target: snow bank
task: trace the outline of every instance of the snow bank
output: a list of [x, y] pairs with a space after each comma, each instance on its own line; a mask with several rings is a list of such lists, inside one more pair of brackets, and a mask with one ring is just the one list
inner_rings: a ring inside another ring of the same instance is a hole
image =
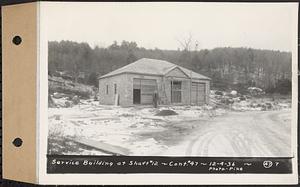
[[274, 110], [278, 110], [287, 109], [291, 108], [291, 101], [289, 100], [273, 100], [270, 98], [254, 98], [250, 99], [233, 103], [232, 108], [233, 110], [240, 111], [259, 111]]

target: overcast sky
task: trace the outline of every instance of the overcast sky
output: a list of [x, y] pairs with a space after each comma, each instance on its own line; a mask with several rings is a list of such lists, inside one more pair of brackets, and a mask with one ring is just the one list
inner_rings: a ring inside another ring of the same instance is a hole
[[293, 38], [292, 33], [294, 28], [297, 9], [295, 4], [281, 3], [275, 4], [265, 3], [255, 4], [243, 3], [241, 4], [233, 3], [129, 3], [55, 3], [51, 2], [42, 4], [42, 21], [47, 22], [47, 33], [49, 41], [69, 40], [88, 43], [93, 47], [97, 45], [102, 47], [106, 47], [110, 45], [115, 41], [120, 42], [124, 40], [137, 42], [138, 46], [147, 48], [174, 49], [182, 48], [178, 40], [184, 41], [190, 34], [194, 42], [198, 43], [198, 49], [211, 49], [217, 47], [249, 47], [261, 49], [269, 49], [285, 51], [291, 51]]

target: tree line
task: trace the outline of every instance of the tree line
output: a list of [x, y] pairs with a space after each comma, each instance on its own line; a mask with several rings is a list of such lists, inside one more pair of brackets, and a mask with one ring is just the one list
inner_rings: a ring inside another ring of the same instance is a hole
[[150, 58], [164, 60], [177, 64], [209, 77], [212, 79], [212, 87], [223, 90], [232, 89], [245, 90], [247, 87], [254, 86], [262, 88], [268, 92], [290, 93], [291, 89], [291, 68], [292, 54], [288, 52], [247, 48], [233, 48], [229, 47], [217, 48], [209, 50], [205, 49], [201, 50], [191, 50], [187, 48], [175, 50], [147, 49], [138, 46], [136, 42], [123, 41], [120, 43], [115, 42], [107, 47], [98, 47], [92, 48], [86, 43], [79, 43], [71, 41], [52, 41], [48, 43], [48, 63], [49, 75], [58, 72], [69, 72], [74, 77], [74, 81], [78, 81], [79, 74], [84, 74], [84, 78], [80, 80], [84, 83], [97, 86], [97, 77], [103, 75], [123, 66], [131, 63], [141, 58]]

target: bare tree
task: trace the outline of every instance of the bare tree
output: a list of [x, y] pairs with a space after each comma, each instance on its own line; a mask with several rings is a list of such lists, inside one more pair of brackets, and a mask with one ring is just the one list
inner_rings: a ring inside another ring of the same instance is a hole
[[180, 46], [184, 49], [182, 50], [189, 51], [191, 50], [193, 37], [191, 33], [189, 31], [189, 35], [186, 37], [182, 39], [177, 39], [179, 38], [175, 39], [179, 42]]
[[189, 32], [187, 36], [181, 39], [177, 38], [176, 39], [179, 43], [180, 44], [180, 48], [184, 49], [182, 50], [185, 51], [193, 51], [191, 50], [197, 51], [199, 48], [199, 43], [196, 39], [195, 41], [191, 32]]

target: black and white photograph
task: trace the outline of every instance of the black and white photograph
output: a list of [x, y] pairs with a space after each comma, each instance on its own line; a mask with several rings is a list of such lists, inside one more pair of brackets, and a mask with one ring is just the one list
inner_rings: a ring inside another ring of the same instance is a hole
[[299, 44], [299, 3], [294, 1], [279, 1], [167, 2], [154, 2], [46, 1], [23, 1], [1, 3], [2, 37], [2, 119], [2, 177], [5, 185], [16, 181], [17, 185], [30, 184], [58, 186], [67, 185], [215, 185], [299, 185], [298, 114]]
[[93, 6], [83, 3], [76, 3], [71, 6], [63, 5], [58, 8], [50, 5], [46, 7], [51, 16], [42, 18], [49, 29], [47, 33], [48, 89], [48, 122], [47, 155], [113, 156], [156, 156], [179, 157], [263, 157], [292, 158], [296, 154], [292, 144], [293, 140], [292, 109], [293, 66], [294, 35], [293, 6], [287, 3], [149, 3], [103, 3]]

